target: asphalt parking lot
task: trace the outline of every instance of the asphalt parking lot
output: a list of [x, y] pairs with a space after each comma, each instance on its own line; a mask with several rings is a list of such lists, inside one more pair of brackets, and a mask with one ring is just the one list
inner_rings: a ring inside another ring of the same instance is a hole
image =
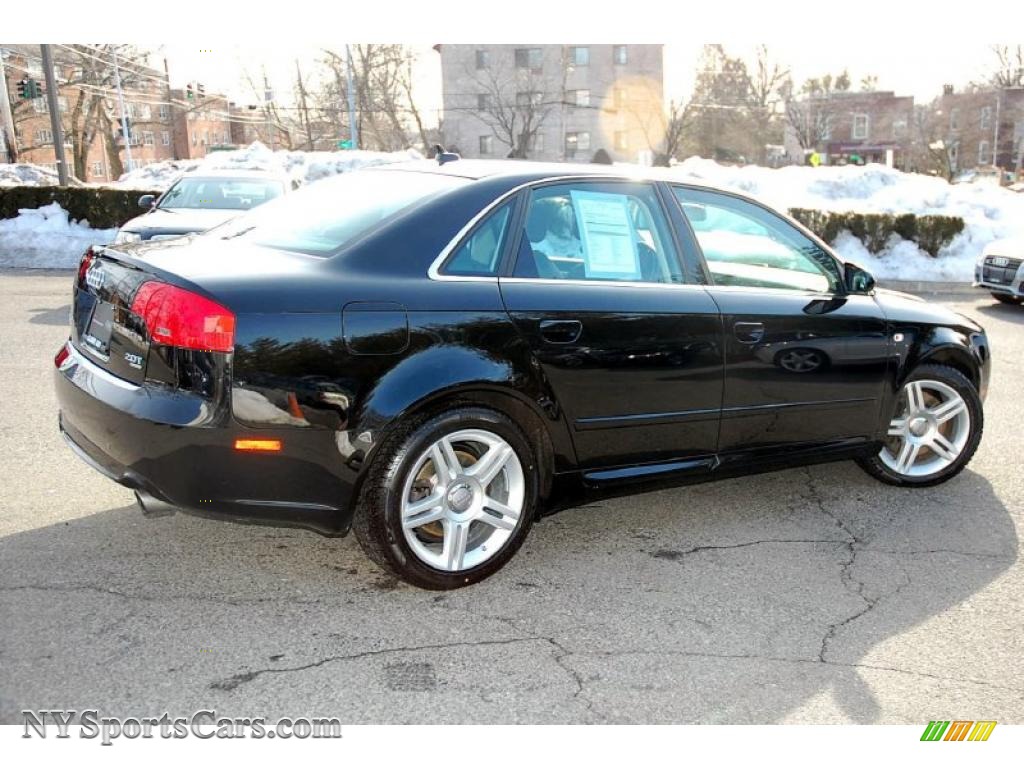
[[182, 516], [144, 520], [133, 505], [133, 495], [84, 466], [58, 438], [51, 358], [66, 335], [71, 273], [0, 272], [0, 467], [0, 723], [20, 723], [22, 708], [95, 708], [110, 716], [188, 715], [202, 708], [237, 716], [337, 715], [344, 722], [440, 722], [913, 723], [962, 718], [1024, 723], [1024, 570], [1020, 562], [1024, 479], [1020, 431], [1024, 418], [1024, 308], [999, 306], [986, 295], [939, 296], [987, 327], [995, 357], [983, 444], [968, 470], [947, 485], [913, 492], [880, 485], [847, 462], [630, 497], [566, 511], [543, 521], [508, 567], [482, 585], [445, 595], [417, 590], [384, 576], [362, 555], [354, 539], [328, 540], [306, 532], [234, 525]]

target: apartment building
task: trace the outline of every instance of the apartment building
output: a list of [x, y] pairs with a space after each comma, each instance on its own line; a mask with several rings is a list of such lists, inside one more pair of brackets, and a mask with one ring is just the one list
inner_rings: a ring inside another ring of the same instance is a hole
[[214, 148], [234, 147], [235, 142], [232, 135], [232, 105], [225, 96], [217, 94], [205, 94], [198, 87], [171, 90], [173, 121], [173, 146], [176, 159], [196, 159], [204, 157]]
[[590, 45], [445, 45], [435, 46], [442, 60], [443, 114], [441, 132], [445, 146], [467, 157], [491, 158], [518, 157], [548, 161], [590, 162], [601, 149], [614, 161], [649, 162], [659, 150], [664, 130], [663, 53], [661, 45], [608, 44]]
[[[173, 158], [170, 110], [165, 73], [133, 62], [123, 76], [125, 109], [129, 118], [129, 138], [122, 137], [120, 104], [108, 72], [112, 67], [98, 55], [54, 45], [55, 80], [58, 86], [58, 105], [64, 137], [64, 154], [71, 174], [82, 181], [99, 182], [116, 180], [117, 165], [126, 170]], [[19, 96], [19, 82], [29, 79], [46, 86], [38, 45], [4, 45], [0, 46], [11, 105], [20, 162], [33, 163], [56, 170], [56, 157], [47, 96], [28, 100]], [[115, 155], [120, 162], [111, 162]]]
[[1018, 175], [1024, 166], [1024, 87], [974, 90], [957, 93], [952, 86], [946, 86], [939, 102], [939, 116], [950, 158], [950, 163], [954, 172], [994, 166]]

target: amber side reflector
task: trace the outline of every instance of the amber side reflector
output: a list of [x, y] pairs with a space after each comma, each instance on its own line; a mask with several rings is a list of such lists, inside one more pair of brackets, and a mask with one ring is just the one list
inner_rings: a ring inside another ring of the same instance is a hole
[[235, 450], [240, 451], [277, 452], [282, 450], [282, 441], [275, 439], [235, 439], [234, 444]]

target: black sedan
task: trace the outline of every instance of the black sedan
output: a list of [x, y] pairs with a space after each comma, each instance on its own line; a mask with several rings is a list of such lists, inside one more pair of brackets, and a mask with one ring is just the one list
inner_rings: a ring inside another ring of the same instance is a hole
[[457, 160], [397, 165], [348, 173], [272, 202], [204, 235], [94, 249], [84, 255], [76, 280], [70, 337], [55, 358], [61, 432], [77, 455], [107, 476], [135, 490], [144, 512], [182, 511], [242, 521], [306, 527], [331, 536], [354, 531], [370, 558], [412, 584], [440, 589], [464, 586], [494, 573], [514, 555], [538, 515], [593, 497], [823, 461], [853, 459], [883, 483], [932, 486], [960, 473], [979, 445], [990, 366], [986, 333], [970, 319], [907, 295], [878, 290], [867, 272], [839, 260], [822, 241], [790, 219], [744, 196], [660, 177], [618, 174], [610, 168]]

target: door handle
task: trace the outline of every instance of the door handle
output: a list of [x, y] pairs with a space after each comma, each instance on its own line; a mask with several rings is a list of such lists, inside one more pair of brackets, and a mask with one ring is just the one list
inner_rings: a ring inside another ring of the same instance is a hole
[[744, 343], [755, 343], [759, 342], [763, 339], [765, 332], [764, 325], [759, 322], [736, 322], [734, 325], [734, 334], [737, 339]]
[[572, 343], [578, 340], [582, 331], [582, 323], [577, 320], [546, 320], [541, 322], [539, 327], [541, 337], [549, 343], [562, 344]]

